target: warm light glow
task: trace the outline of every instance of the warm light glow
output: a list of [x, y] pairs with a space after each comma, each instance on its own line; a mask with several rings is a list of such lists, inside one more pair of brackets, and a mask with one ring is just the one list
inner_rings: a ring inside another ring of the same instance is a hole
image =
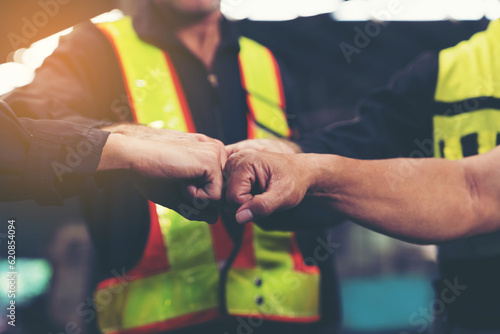
[[293, 5], [294, 1], [284, 0], [275, 0], [271, 1], [265, 0], [252, 0], [252, 5], [255, 6], [253, 11], [248, 17], [253, 20], [277, 21], [290, 20], [296, 18], [297, 14], [294, 9]]
[[27, 66], [19, 63], [10, 62], [8, 63], [0, 64], [0, 95], [4, 94], [8, 92], [17, 87], [23, 86], [30, 83], [33, 79], [34, 75], [34, 71]]
[[[34, 79], [34, 71], [41, 66], [44, 60], [53, 53], [59, 42], [60, 37], [68, 34], [72, 32], [73, 28], [70, 28], [43, 39], [34, 43], [27, 49], [20, 49], [15, 52], [13, 58], [14, 62], [0, 64], [0, 95], [7, 93], [15, 88], [29, 84]], [[112, 10], [114, 11], [100, 15], [92, 20], [94, 23], [101, 22], [112, 21], [121, 18], [124, 14], [119, 10]]]
[[302, 16], [308, 16], [326, 13], [331, 13], [336, 20], [348, 21], [378, 19], [377, 14], [395, 5], [402, 8], [401, 12], [396, 15], [392, 15], [389, 20], [400, 21], [433, 21], [450, 19], [455, 20], [477, 20], [483, 17], [494, 19], [500, 17], [500, 1], [496, 0], [352, 0], [348, 1], [338, 0], [222, 0], [221, 9], [227, 17], [238, 20], [248, 18], [254, 20], [287, 20]]
[[[301, 16], [310, 16], [325, 13], [332, 13], [332, 17], [336, 20], [344, 21], [361, 20], [427, 21], [432, 20], [477, 20], [483, 17], [493, 20], [500, 18], [500, 1], [496, 0], [353, 0], [349, 1], [337, 0], [222, 0], [221, 7], [222, 12], [229, 18], [238, 20], [248, 18], [254, 20], [289, 20]], [[71, 28], [34, 43], [29, 49], [22, 49], [15, 52], [12, 63], [0, 64], [0, 94], [4, 94], [16, 87], [26, 85], [32, 81], [34, 72], [53, 51], [57, 47], [60, 36], [70, 33], [73, 29]], [[124, 14], [119, 10], [114, 10], [91, 19], [93, 23], [112, 21], [121, 18]], [[396, 4], [398, 11], [391, 11]]]
[[334, 19], [341, 21], [362, 21], [369, 20], [371, 17], [370, 10], [370, 6], [363, 0], [352, 0], [354, 1], [349, 1], [341, 4], [337, 10], [333, 14]]
[[117, 20], [123, 17], [124, 13], [120, 10], [116, 9], [109, 12], [100, 15], [91, 19], [92, 22], [95, 23], [109, 22]]
[[486, 17], [490, 20], [495, 20], [500, 18], [500, 1], [498, 0], [485, 0], [485, 7]]

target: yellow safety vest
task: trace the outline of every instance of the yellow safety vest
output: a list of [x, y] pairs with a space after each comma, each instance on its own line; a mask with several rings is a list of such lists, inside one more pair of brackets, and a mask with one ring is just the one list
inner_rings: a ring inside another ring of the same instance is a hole
[[[118, 279], [109, 279], [100, 283], [95, 298], [101, 330], [105, 333], [158, 333], [227, 317], [220, 312], [219, 293], [220, 270], [217, 263], [227, 260], [233, 245], [221, 221], [211, 226], [203, 222], [189, 221], [170, 209], [150, 203], [150, 234], [141, 262], [127, 274], [135, 278], [129, 282], [122, 282]], [[305, 265], [293, 232], [267, 232], [252, 223], [245, 226], [241, 248], [228, 272], [225, 287], [225, 307], [229, 315], [292, 322], [316, 322], [319, 318], [319, 271], [317, 267]], [[158, 128], [173, 129], [188, 132], [195, 132], [194, 124], [175, 70], [167, 53], [139, 39], [132, 26], [131, 19], [127, 17], [118, 21], [97, 25], [113, 44], [120, 63], [131, 106], [137, 122]], [[289, 137], [290, 131], [284, 110], [285, 102], [279, 68], [273, 55], [268, 49], [243, 36], [240, 40], [241, 50], [239, 56], [242, 84], [247, 93], [249, 138]]]
[[[500, 20], [491, 22], [487, 30], [477, 33], [468, 40], [440, 52], [438, 79], [434, 97], [435, 101], [450, 104], [450, 108], [445, 112], [433, 117], [434, 157], [456, 160], [471, 155], [484, 153], [496, 147], [500, 142]], [[449, 260], [470, 258], [484, 258], [500, 255], [500, 232], [463, 239], [449, 244], [440, 246], [440, 260]], [[454, 110], [460, 110], [457, 114]]]
[[[464, 158], [464, 151], [463, 142], [466, 137], [472, 135], [477, 144], [474, 154], [480, 154], [489, 151], [497, 146], [497, 136], [500, 130], [500, 101], [494, 99], [500, 99], [500, 20], [490, 22], [487, 30], [476, 34], [470, 39], [440, 52], [438, 80], [435, 93], [435, 101], [440, 102], [461, 104], [462, 113], [452, 114], [451, 108], [449, 114], [433, 116], [434, 153], [436, 157], [442, 157], [452, 160]], [[478, 109], [479, 104], [487, 99], [491, 100], [491, 107]]]

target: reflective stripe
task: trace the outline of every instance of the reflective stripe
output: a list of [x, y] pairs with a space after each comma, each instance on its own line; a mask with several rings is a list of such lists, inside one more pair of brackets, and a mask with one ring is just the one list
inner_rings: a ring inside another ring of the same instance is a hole
[[[142, 263], [153, 263], [155, 258], [143, 259], [131, 272], [138, 276], [124, 285], [117, 279], [102, 283], [96, 297], [96, 301], [108, 292], [104, 287], [122, 290], [99, 313], [99, 323], [104, 333], [155, 333], [217, 319], [219, 275], [212, 234], [220, 233], [221, 225], [217, 229], [202, 222], [188, 221], [174, 211], [151, 203], [153, 210], [151, 224], [158, 224], [150, 230], [159, 232], [159, 238], [150, 238], [145, 249], [165, 249], [164, 272], [159, 273], [157, 267], [144, 273]], [[289, 232], [267, 232], [252, 224], [247, 224], [241, 253], [229, 271], [227, 282], [228, 312], [232, 315], [254, 315], [261, 314], [268, 319], [284, 321], [309, 322], [319, 320], [319, 277], [317, 267], [305, 267], [298, 247], [294, 246], [294, 234]], [[134, 31], [129, 17], [120, 21], [99, 25], [114, 45], [121, 64], [125, 83], [137, 121], [156, 128], [166, 128], [184, 131], [194, 131], [192, 119], [175, 71], [168, 55], [140, 40]], [[240, 64], [242, 81], [247, 92], [249, 107], [249, 138], [267, 138], [275, 135], [284, 137], [290, 134], [284, 110], [285, 103], [278, 65], [268, 49], [246, 38], [241, 38]], [[257, 274], [264, 278], [261, 291], [264, 302], [258, 306], [255, 302], [254, 279]], [[275, 292], [287, 295], [282, 301], [276, 299]], [[227, 254], [227, 249], [219, 247], [217, 255]], [[153, 248], [149, 241], [161, 244]], [[157, 251], [144, 254], [157, 256]], [[150, 64], [157, 64], [153, 69], [148, 70]], [[221, 240], [227, 240], [227, 235], [223, 235]]]
[[[282, 137], [290, 137], [290, 131], [284, 111], [285, 103], [283, 89], [279, 69], [274, 57], [268, 49], [254, 41], [244, 37], [240, 37], [240, 52], [239, 59], [242, 76], [242, 84], [247, 92], [247, 99], [250, 111], [256, 122], [260, 123], [265, 127], [272, 130]], [[264, 129], [259, 129], [259, 133], [265, 133]], [[270, 134], [265, 134], [262, 138], [270, 137]], [[271, 73], [276, 75], [268, 75]]]
[[500, 60], [500, 20], [496, 20], [491, 22], [487, 30], [476, 34], [468, 40], [460, 43], [453, 47], [441, 51], [439, 55], [439, 67], [438, 82], [435, 94], [435, 100], [442, 102], [455, 102], [478, 97], [493, 97], [500, 98]]
[[[173, 70], [170, 58], [161, 50], [152, 45], [142, 42], [132, 28], [131, 17], [126, 17], [121, 20], [109, 23], [102, 23], [97, 26], [108, 36], [112, 42], [120, 60], [122, 71], [125, 75], [130, 103], [134, 110], [137, 122], [156, 128], [174, 129], [185, 132], [194, 130], [191, 117], [188, 113], [183, 92], [178, 86], [176, 75]], [[142, 63], [144, 66], [135, 66]]]
[[204, 265], [190, 266], [189, 270], [182, 269], [170, 271], [157, 275], [116, 285], [108, 289], [100, 289], [95, 296], [97, 310], [103, 310], [99, 314], [99, 326], [104, 333], [125, 330], [159, 322], [181, 316], [218, 307], [218, 275], [212, 274], [218, 271], [215, 263], [209, 263]]
[[[209, 224], [189, 221], [174, 211], [151, 203], [156, 209], [158, 222], [161, 233], [164, 242], [150, 239], [146, 248], [165, 248], [169, 267], [163, 267], [164, 274], [145, 275], [143, 263], [154, 261], [147, 253], [136, 267], [131, 270], [139, 279], [129, 282], [116, 300], [99, 312], [99, 324], [103, 332], [122, 332], [132, 328], [155, 324], [161, 326], [182, 316], [218, 309], [218, 292], [219, 271], [215, 262]], [[172, 129], [185, 132], [194, 130], [192, 119], [175, 71], [167, 54], [155, 47], [141, 41], [134, 32], [130, 17], [114, 22], [97, 25], [112, 42], [119, 57], [126, 86], [134, 113], [134, 118], [137, 122], [151, 127]], [[194, 319], [185, 318], [181, 328]], [[103, 290], [99, 290], [95, 298], [98, 299]], [[115, 283], [112, 288], [120, 288]]]
[[485, 109], [452, 116], [446, 116], [436, 115], [433, 117], [435, 157], [441, 157], [439, 146], [440, 141], [444, 141], [444, 158], [455, 160], [463, 158], [462, 147], [460, 139], [468, 135], [478, 133], [478, 153], [483, 153], [493, 149], [496, 145], [496, 134], [500, 132], [500, 111], [493, 109]]

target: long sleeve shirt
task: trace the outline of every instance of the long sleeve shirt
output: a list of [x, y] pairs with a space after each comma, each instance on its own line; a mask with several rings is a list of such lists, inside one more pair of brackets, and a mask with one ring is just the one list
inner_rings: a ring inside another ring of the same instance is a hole
[[12, 201], [34, 199], [40, 204], [60, 204], [62, 199], [87, 191], [91, 191], [96, 189], [93, 177], [96, 171], [104, 145], [109, 134], [108, 132], [64, 121], [52, 120], [37, 120], [26, 118], [17, 118], [8, 105], [0, 101], [0, 201]]
[[[485, 32], [479, 32], [470, 39], [439, 53], [427, 53], [395, 76], [387, 86], [373, 92], [358, 105], [359, 117], [353, 121], [331, 126], [298, 141], [305, 152], [327, 153], [362, 159], [379, 159], [399, 157], [421, 158], [426, 157], [441, 157], [456, 159], [484, 152], [500, 144], [500, 101], [499, 97], [500, 67], [499, 58], [500, 21], [492, 21]], [[439, 246], [442, 278], [436, 282], [436, 290], [440, 299], [450, 282], [459, 282], [468, 289], [446, 306], [447, 315], [451, 322], [466, 327], [500, 330], [498, 315], [500, 311], [499, 294], [500, 233], [491, 234], [461, 240]], [[392, 182], [396, 187], [404, 187], [404, 179], [410, 174], [402, 165], [400, 170], [392, 170], [381, 176], [381, 182]]]

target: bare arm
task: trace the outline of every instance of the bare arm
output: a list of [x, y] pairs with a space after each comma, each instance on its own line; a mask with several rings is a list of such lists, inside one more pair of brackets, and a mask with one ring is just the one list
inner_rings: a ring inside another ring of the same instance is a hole
[[321, 170], [330, 172], [321, 173], [319, 179], [314, 180], [309, 191], [311, 195], [325, 197], [332, 207], [350, 216], [354, 220], [367, 227], [389, 235], [416, 242], [438, 242], [491, 231], [500, 227], [500, 184], [494, 180], [500, 178], [500, 166], [495, 160], [500, 161], [500, 151], [496, 150], [489, 154], [459, 161], [450, 161], [439, 159], [399, 159], [372, 161], [363, 161], [334, 157], [329, 162], [325, 159], [320, 162]]
[[[383, 233], [413, 242], [426, 243], [439, 242], [500, 229], [500, 147], [489, 153], [457, 161], [448, 161], [440, 159], [401, 159], [362, 161], [330, 155], [300, 155], [290, 156], [267, 153], [241, 152], [230, 158], [228, 169], [232, 172], [228, 194], [229, 200], [240, 205], [237, 214], [238, 221], [243, 222], [266, 215], [273, 211], [292, 207], [306, 195], [322, 198], [334, 209], [343, 212], [360, 224]], [[257, 183], [264, 193], [253, 197], [248, 190], [248, 183]]]

